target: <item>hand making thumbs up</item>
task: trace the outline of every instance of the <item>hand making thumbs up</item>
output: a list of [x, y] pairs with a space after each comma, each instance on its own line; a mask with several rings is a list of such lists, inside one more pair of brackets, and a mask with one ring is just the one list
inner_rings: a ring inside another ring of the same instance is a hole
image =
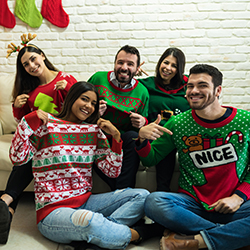
[[155, 140], [163, 135], [164, 131], [165, 132], [171, 135], [172, 135], [172, 132], [166, 128], [159, 125], [161, 118], [160, 114], [159, 113], [157, 119], [153, 122], [143, 127], [139, 130], [139, 134], [140, 142], [142, 143], [145, 139], [154, 140]]

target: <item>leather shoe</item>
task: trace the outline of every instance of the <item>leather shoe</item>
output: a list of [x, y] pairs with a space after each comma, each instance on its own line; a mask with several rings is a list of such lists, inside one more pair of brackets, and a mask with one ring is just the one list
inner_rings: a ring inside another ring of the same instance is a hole
[[167, 236], [163, 236], [161, 240], [160, 241], [160, 250], [198, 250], [199, 248], [199, 244], [198, 240], [195, 240], [193, 236], [180, 235], [173, 232]]

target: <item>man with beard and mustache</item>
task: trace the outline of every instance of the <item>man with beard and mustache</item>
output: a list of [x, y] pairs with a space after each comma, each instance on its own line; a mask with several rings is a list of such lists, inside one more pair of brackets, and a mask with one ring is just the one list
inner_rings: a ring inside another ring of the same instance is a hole
[[140, 66], [140, 55], [138, 50], [134, 46], [124, 45], [117, 53], [115, 57], [114, 67], [114, 71], [101, 71], [94, 74], [88, 81], [96, 86], [100, 96], [100, 113], [104, 119], [110, 120], [120, 131], [123, 142], [123, 160], [121, 173], [119, 177], [114, 179], [106, 177], [100, 170], [95, 168], [95, 170], [102, 179], [110, 186], [111, 190], [121, 189], [128, 187], [135, 188], [136, 175], [140, 161], [139, 157], [135, 150], [135, 140], [138, 136], [138, 130], [147, 123], [149, 96], [147, 89], [133, 77], [138, 73]]
[[[175, 148], [177, 148], [180, 166], [179, 188], [178, 193], [162, 192], [155, 192], [150, 194], [145, 201], [145, 215], [167, 228], [160, 242], [160, 250], [172, 250], [185, 249], [195, 250], [205, 248], [209, 250], [230, 249], [250, 249], [250, 199], [250, 172], [248, 167], [249, 163], [250, 141], [250, 112], [232, 107], [220, 106], [219, 97], [222, 91], [222, 73], [215, 67], [205, 64], [198, 64], [191, 68], [187, 85], [186, 97], [190, 105], [191, 109], [176, 116], [172, 116], [163, 127], [158, 125], [161, 119], [160, 115], [156, 121], [140, 129], [137, 143], [137, 151], [144, 166], [151, 166], [156, 164]], [[154, 140], [150, 145], [149, 140]]]

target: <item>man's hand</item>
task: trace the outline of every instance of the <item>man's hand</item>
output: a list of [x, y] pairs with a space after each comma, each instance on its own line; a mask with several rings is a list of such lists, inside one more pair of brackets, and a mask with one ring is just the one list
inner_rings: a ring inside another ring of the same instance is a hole
[[142, 116], [140, 114], [132, 112], [130, 112], [130, 116], [131, 122], [133, 127], [137, 128], [141, 128], [146, 123], [146, 119]]
[[108, 101], [100, 100], [99, 103], [99, 113], [101, 117], [105, 112], [107, 108], [107, 104], [106, 106], [107, 102]]
[[55, 90], [62, 90], [66, 88], [67, 82], [66, 80], [63, 80], [56, 82], [54, 89]]
[[140, 142], [142, 143], [145, 139], [154, 140], [155, 140], [163, 135], [164, 131], [165, 132], [169, 134], [172, 135], [172, 132], [166, 128], [159, 125], [157, 124], [159, 124], [161, 120], [161, 116], [159, 114], [157, 118], [154, 123], [153, 122], [143, 127], [139, 130], [139, 134]]
[[244, 201], [241, 197], [236, 194], [233, 194], [232, 196], [221, 199], [209, 206], [209, 208], [210, 208], [214, 207], [216, 212], [223, 213], [223, 214], [232, 213], [236, 212], [240, 207], [241, 205]]
[[25, 94], [20, 94], [22, 95], [17, 96], [14, 102], [14, 107], [17, 108], [21, 108], [27, 101], [29, 97], [29, 95]]
[[43, 121], [43, 125], [46, 125], [48, 122], [48, 113], [47, 113], [44, 111], [40, 109], [36, 111], [38, 117]]

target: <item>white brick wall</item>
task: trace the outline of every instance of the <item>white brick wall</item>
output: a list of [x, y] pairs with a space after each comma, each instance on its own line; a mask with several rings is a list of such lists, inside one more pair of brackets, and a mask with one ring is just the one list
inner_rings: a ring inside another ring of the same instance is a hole
[[[20, 34], [29, 32], [39, 34], [34, 43], [41, 47], [58, 69], [71, 73], [79, 80], [86, 80], [95, 72], [101, 70], [112, 70], [115, 53], [122, 45], [129, 44], [138, 48], [145, 63], [143, 69], [153, 76], [156, 64], [163, 51], [170, 46], [180, 47], [186, 55], [187, 64], [185, 72], [188, 73], [190, 67], [197, 63], [209, 63], [219, 68], [224, 73], [224, 87], [222, 100], [224, 104], [250, 110], [250, 5], [249, 0], [227, 0], [223, 1], [215, 0], [109, 0], [62, 0], [65, 11], [70, 15], [70, 25], [64, 29], [58, 28], [44, 19], [42, 25], [37, 29], [31, 28], [16, 17], [17, 24], [12, 30], [0, 26], [0, 74], [15, 74], [15, 67], [16, 55], [12, 55], [9, 59], [5, 59], [8, 42], [20, 43]], [[9, 9], [14, 13], [15, 0], [8, 0]], [[42, 0], [35, 0], [39, 12], [41, 10]]]

